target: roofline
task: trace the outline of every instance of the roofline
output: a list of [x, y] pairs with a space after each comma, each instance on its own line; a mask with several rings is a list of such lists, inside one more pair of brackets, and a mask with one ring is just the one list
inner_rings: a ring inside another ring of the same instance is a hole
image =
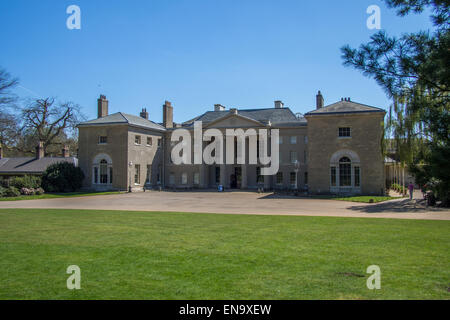
[[352, 114], [371, 113], [382, 113], [386, 114], [386, 111], [382, 109], [378, 109], [380, 110], [368, 110], [354, 111], [350, 111], [332, 112], [318, 112], [320, 113], [309, 112], [304, 115], [305, 117], [310, 116], [324, 116], [328, 115], [345, 114]]

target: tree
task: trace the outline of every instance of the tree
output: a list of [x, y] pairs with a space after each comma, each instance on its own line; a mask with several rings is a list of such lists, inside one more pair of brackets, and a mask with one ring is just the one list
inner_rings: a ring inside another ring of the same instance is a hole
[[5, 149], [9, 151], [16, 141], [19, 130], [17, 118], [12, 114], [8, 112], [8, 108], [17, 100], [17, 97], [13, 94], [12, 89], [18, 85], [18, 79], [12, 77], [5, 69], [0, 68], [0, 145]]
[[[84, 116], [80, 111], [79, 106], [71, 102], [57, 103], [54, 98], [45, 98], [32, 101], [28, 106], [22, 109], [23, 127], [22, 126], [23, 140], [19, 149], [23, 152], [32, 152], [37, 141], [42, 141], [44, 145], [44, 152], [47, 153], [52, 146], [60, 146], [70, 139], [70, 135], [75, 133], [76, 126]], [[34, 140], [34, 144], [30, 144], [30, 140]]]
[[46, 192], [62, 192], [75, 191], [81, 188], [84, 177], [84, 173], [80, 168], [75, 166], [71, 163], [65, 162], [60, 162], [49, 166], [43, 174], [42, 179], [42, 186]]
[[450, 23], [449, 16], [450, 2], [443, 0], [384, 0], [389, 7], [397, 9], [397, 13], [402, 16], [411, 12], [420, 13], [427, 9], [431, 9], [432, 13], [431, 17], [435, 27], [434, 33], [423, 31], [411, 34], [405, 34], [399, 38], [389, 37], [383, 30], [372, 36], [369, 43], [361, 45], [359, 49], [353, 49], [348, 45], [341, 48], [344, 65], [354, 67], [365, 75], [374, 78], [393, 101], [387, 122], [387, 131], [396, 142], [397, 154], [400, 161], [407, 164], [417, 180], [432, 184], [439, 197], [448, 204], [450, 200], [449, 182], [450, 172], [449, 166], [440, 166], [449, 159], [445, 158], [450, 152], [450, 97], [449, 93], [450, 75]]
[[16, 78], [11, 77], [11, 76], [4, 68], [3, 70], [0, 66], [0, 110], [4, 107], [9, 105], [17, 100], [17, 97], [13, 94], [11, 90], [16, 86], [18, 85], [18, 79]]

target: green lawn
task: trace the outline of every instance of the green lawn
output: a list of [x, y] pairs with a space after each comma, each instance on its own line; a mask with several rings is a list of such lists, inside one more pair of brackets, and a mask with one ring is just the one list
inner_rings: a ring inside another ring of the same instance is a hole
[[106, 195], [113, 194], [117, 194], [121, 193], [116, 191], [114, 192], [81, 192], [59, 193], [48, 193], [40, 195], [23, 195], [16, 197], [0, 197], [0, 201], [14, 201], [24, 200], [47, 199], [55, 198], [76, 197], [89, 196]]
[[[450, 299], [450, 221], [433, 221], [355, 218], [271, 216], [144, 212], [16, 209], [1, 209], [0, 217], [0, 299]], [[74, 264], [81, 268], [81, 290], [67, 290], [66, 285], [66, 267]], [[377, 264], [381, 269], [381, 290], [368, 290], [366, 286], [366, 267]]]

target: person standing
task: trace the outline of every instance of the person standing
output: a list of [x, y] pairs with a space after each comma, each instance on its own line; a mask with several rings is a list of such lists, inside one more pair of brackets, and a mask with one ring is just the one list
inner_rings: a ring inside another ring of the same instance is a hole
[[415, 184], [411, 183], [408, 185], [409, 194], [410, 196], [410, 200], [412, 200], [413, 199], [414, 185]]

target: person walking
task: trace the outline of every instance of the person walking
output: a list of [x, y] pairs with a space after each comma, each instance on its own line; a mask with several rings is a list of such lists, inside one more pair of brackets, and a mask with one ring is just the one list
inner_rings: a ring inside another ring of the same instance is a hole
[[410, 196], [410, 200], [412, 200], [413, 199], [414, 185], [415, 184], [411, 183], [408, 185], [409, 194]]

